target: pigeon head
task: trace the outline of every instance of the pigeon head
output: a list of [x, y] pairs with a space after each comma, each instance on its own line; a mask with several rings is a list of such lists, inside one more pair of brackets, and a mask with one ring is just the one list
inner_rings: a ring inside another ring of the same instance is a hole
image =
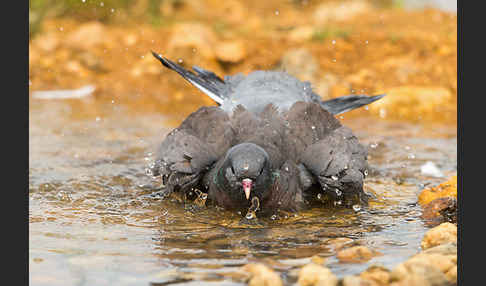
[[230, 148], [227, 152], [222, 165], [217, 174], [216, 182], [219, 188], [227, 194], [231, 202], [231, 205], [237, 207], [247, 207], [250, 203], [252, 198], [256, 196], [261, 200], [270, 187], [271, 183], [271, 173], [268, 154], [264, 149], [253, 143], [241, 143]]

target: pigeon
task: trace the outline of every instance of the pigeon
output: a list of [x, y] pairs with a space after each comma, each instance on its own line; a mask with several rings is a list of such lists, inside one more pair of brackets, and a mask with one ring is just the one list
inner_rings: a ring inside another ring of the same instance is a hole
[[314, 203], [329, 203], [349, 206], [356, 203], [366, 203], [366, 196], [363, 190], [363, 181], [368, 172], [367, 151], [350, 129], [342, 125], [334, 116], [371, 103], [385, 96], [350, 95], [322, 101], [319, 95], [313, 93], [310, 82], [303, 82], [285, 72], [275, 71], [254, 71], [246, 75], [238, 74], [221, 78], [212, 72], [196, 66], [190, 71], [152, 51], [153, 56], [167, 68], [177, 73], [216, 102], [218, 106], [203, 106], [188, 116], [180, 125], [169, 133], [158, 147], [155, 160], [147, 169], [147, 173], [154, 178], [160, 178], [161, 186], [167, 194], [178, 192], [185, 194], [207, 193], [207, 202], [231, 210], [257, 209], [261, 214], [273, 214], [279, 211], [297, 211]]

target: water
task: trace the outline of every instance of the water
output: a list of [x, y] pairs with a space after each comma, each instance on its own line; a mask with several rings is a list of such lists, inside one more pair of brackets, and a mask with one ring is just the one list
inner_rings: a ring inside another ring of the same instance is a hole
[[[421, 208], [416, 204], [417, 195], [424, 186], [442, 182], [446, 179], [421, 174], [421, 166], [430, 160], [447, 176], [457, 171], [456, 127], [416, 125], [386, 121], [379, 118], [357, 118], [344, 121], [369, 149], [370, 173], [365, 182], [365, 189], [376, 197], [369, 205], [348, 209], [313, 209], [285, 217], [258, 218], [254, 224], [243, 224], [240, 214], [214, 209], [206, 209], [162, 199], [158, 193], [143, 187], [152, 181], [145, 174], [145, 169], [157, 144], [173, 126], [171, 119], [159, 114], [132, 114], [127, 108], [116, 103], [99, 104], [89, 98], [70, 100], [31, 100], [29, 120], [29, 276], [31, 285], [161, 285], [181, 283], [196, 285], [243, 285], [237, 274], [239, 267], [249, 262], [265, 261], [281, 274], [287, 285], [296, 282], [290, 271], [309, 262], [313, 255], [325, 257], [327, 266], [339, 277], [360, 272], [372, 264], [379, 263], [390, 269], [417, 252], [426, 227], [420, 218]], [[340, 263], [335, 256], [336, 239], [349, 238], [351, 244], [364, 245], [383, 254], [365, 263]]]

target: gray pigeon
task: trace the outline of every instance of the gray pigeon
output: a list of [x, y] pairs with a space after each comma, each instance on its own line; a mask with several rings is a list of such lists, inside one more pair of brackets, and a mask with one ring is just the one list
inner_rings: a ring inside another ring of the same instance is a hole
[[349, 95], [324, 101], [312, 91], [310, 83], [302, 82], [286, 73], [273, 71], [257, 71], [244, 75], [225, 76], [223, 80], [210, 71], [194, 66], [192, 72], [152, 51], [155, 57], [166, 67], [175, 71], [188, 81], [217, 102], [219, 106], [202, 107], [187, 117], [180, 126], [171, 131], [160, 145], [155, 162], [147, 169], [151, 176], [161, 178], [162, 185], [168, 193], [173, 192], [189, 193], [196, 188], [207, 194], [208, 200], [227, 209], [242, 210], [248, 209], [253, 198], [258, 198], [260, 212], [265, 213], [274, 213], [279, 210], [295, 211], [313, 202], [329, 202], [346, 205], [367, 202], [363, 190], [363, 181], [367, 173], [367, 151], [348, 128], [343, 125], [333, 116], [376, 101], [384, 96]]

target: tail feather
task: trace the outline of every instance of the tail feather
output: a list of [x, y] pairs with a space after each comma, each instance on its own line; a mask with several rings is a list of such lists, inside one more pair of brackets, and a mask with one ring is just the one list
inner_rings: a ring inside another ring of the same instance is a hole
[[196, 87], [215, 101], [221, 105], [226, 97], [222, 94], [225, 88], [225, 82], [214, 73], [195, 66], [193, 68], [196, 74], [191, 71], [185, 69], [181, 66], [171, 61], [152, 51], [153, 56], [159, 60], [164, 66], [174, 71], [175, 71], [190, 83]]
[[336, 115], [350, 111], [371, 103], [384, 97], [387, 94], [382, 94], [374, 96], [358, 95], [352, 95], [339, 97], [324, 101], [321, 102], [321, 106], [331, 113], [331, 114]]

